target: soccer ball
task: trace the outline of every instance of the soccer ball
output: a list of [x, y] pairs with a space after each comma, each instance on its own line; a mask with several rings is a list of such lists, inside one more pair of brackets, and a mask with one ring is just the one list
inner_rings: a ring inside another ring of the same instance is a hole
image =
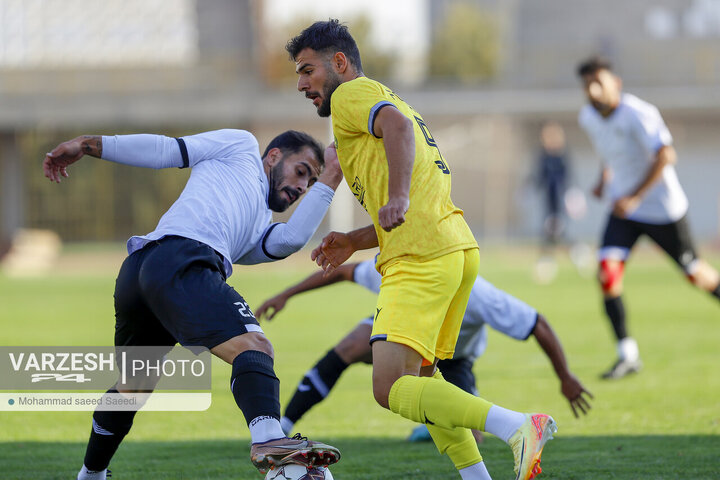
[[305, 467], [304, 465], [296, 464], [287, 464], [270, 470], [266, 475], [265, 480], [333, 480], [333, 477], [328, 468], [324, 467]]

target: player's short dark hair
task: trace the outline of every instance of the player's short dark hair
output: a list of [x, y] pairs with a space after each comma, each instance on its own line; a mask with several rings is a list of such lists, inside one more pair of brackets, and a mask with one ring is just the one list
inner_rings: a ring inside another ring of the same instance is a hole
[[586, 75], [592, 75], [596, 73], [601, 70], [613, 71], [612, 64], [609, 59], [601, 56], [593, 56], [579, 64], [577, 68], [577, 72], [578, 76], [582, 77]]
[[317, 21], [305, 29], [298, 35], [290, 40], [286, 45], [286, 49], [290, 55], [291, 59], [295, 60], [297, 56], [303, 49], [308, 48], [323, 53], [330, 53], [343, 52], [351, 63], [358, 71], [362, 72], [362, 65], [359, 50], [355, 41], [349, 32], [347, 26], [342, 24], [336, 19], [330, 19], [327, 21]]
[[319, 164], [323, 169], [324, 165], [324, 149], [323, 145], [307, 133], [293, 130], [288, 130], [276, 136], [267, 146], [261, 158], [265, 158], [270, 150], [274, 148], [278, 148], [285, 154], [291, 154], [296, 153], [307, 147], [311, 149]]

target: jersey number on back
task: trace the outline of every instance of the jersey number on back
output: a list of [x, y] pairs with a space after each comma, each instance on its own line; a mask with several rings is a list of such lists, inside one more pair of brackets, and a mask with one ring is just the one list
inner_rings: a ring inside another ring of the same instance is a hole
[[419, 126], [425, 137], [426, 142], [428, 145], [437, 149], [439, 159], [435, 161], [436, 166], [440, 169], [443, 174], [449, 174], [450, 171], [441, 154], [437, 145], [437, 144], [424, 121], [420, 118], [416, 116], [413, 117]]

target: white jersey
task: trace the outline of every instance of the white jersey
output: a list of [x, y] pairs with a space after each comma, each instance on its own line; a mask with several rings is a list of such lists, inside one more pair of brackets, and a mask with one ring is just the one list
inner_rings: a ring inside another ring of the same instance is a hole
[[[487, 335], [485, 324], [502, 333], [519, 340], [525, 340], [531, 335], [537, 320], [537, 311], [522, 301], [495, 287], [478, 275], [473, 286], [461, 327], [453, 358], [466, 358], [473, 361], [483, 353], [487, 344]], [[379, 293], [382, 276], [375, 270], [375, 260], [368, 260], [358, 264], [355, 268], [353, 274], [353, 281], [375, 293]]]
[[333, 196], [333, 189], [317, 182], [299, 204], [288, 223], [272, 224], [272, 212], [267, 203], [269, 186], [255, 136], [246, 131], [225, 129], [175, 139], [159, 135], [127, 135], [103, 138], [103, 158], [110, 161], [149, 168], [192, 167], [191, 175], [181, 195], [162, 217], [155, 230], [145, 235], [131, 237], [126, 244], [129, 254], [141, 249], [149, 242], [171, 234], [199, 241], [223, 255], [226, 277], [232, 273], [232, 263], [251, 264], [275, 260], [283, 258], [269, 253], [266, 247], [274, 246], [273, 253], [280, 252], [285, 256], [301, 248], [319, 224]]
[[[588, 103], [582, 108], [579, 115], [579, 123], [588, 135], [595, 150], [612, 173], [607, 189], [610, 200], [614, 203], [618, 199], [632, 193], [646, 177], [650, 167], [654, 162], [659, 148], [672, 145], [672, 137], [659, 112], [656, 107], [630, 94], [623, 94], [619, 105], [609, 117], [605, 118]], [[662, 177], [646, 193], [637, 209], [629, 214], [628, 219], [644, 223], [665, 224], [677, 221], [686, 214], [688, 207], [688, 200], [679, 182], [675, 168], [671, 164], [663, 168]]]

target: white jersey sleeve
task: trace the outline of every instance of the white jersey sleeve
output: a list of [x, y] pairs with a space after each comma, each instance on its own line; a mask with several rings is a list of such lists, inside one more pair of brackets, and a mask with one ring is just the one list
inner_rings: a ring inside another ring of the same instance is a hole
[[132, 166], [158, 169], [183, 166], [183, 156], [177, 139], [160, 135], [144, 134], [102, 136], [102, 159], [109, 161]]
[[361, 262], [355, 267], [353, 273], [353, 282], [358, 284], [377, 294], [380, 290], [382, 278], [380, 274], [375, 267], [375, 258]]
[[537, 318], [537, 311], [525, 303], [509, 294], [497, 288], [478, 275], [473, 287], [462, 324], [476, 325], [487, 323], [490, 327], [515, 339], [524, 340], [530, 336], [535, 326]]
[[629, 115], [629, 124], [637, 141], [641, 143], [649, 154], [655, 154], [661, 147], [672, 145], [672, 137], [659, 111], [655, 106], [648, 103], [641, 104], [644, 108], [633, 105], [637, 102], [628, 102], [627, 104], [634, 115]]
[[317, 182], [300, 202], [287, 223], [274, 223], [268, 226], [255, 248], [243, 256], [237, 263], [246, 264], [255, 264], [281, 260], [296, 252], [306, 245], [319, 226], [325, 215], [334, 195], [334, 190], [325, 184]]

